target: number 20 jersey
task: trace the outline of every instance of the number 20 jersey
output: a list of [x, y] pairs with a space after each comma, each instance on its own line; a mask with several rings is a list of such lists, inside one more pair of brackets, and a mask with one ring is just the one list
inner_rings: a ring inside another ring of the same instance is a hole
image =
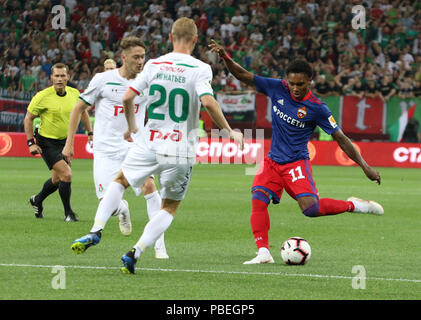
[[213, 91], [211, 86], [212, 76], [212, 71], [209, 65], [187, 54], [172, 52], [147, 62], [142, 73], [137, 77], [130, 87], [135, 93], [147, 95], [147, 108], [148, 120], [143, 133], [144, 142], [153, 153], [184, 158], [195, 158], [198, 138], [198, 129], [200, 109], [200, 98], [208, 94], [213, 96]]
[[[95, 105], [94, 142], [94, 151], [111, 154], [118, 154], [122, 152], [126, 152], [130, 143], [123, 139], [123, 135], [127, 128], [127, 123], [124, 112], [122, 100], [125, 93], [129, 88], [134, 79], [129, 80], [121, 76], [117, 68], [109, 71], [98, 73], [92, 78], [87, 89], [81, 94], [79, 98], [89, 105]], [[137, 124], [139, 128], [139, 132], [143, 131], [145, 115], [145, 107], [146, 99], [141, 95], [135, 98], [134, 105]]]

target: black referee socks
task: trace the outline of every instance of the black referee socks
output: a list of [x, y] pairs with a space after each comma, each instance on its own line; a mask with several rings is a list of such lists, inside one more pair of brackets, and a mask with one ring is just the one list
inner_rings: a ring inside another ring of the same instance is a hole
[[42, 189], [38, 195], [36, 195], [35, 200], [37, 204], [41, 204], [44, 200], [46, 198], [51, 194], [55, 192], [59, 187], [59, 185], [57, 184], [53, 184], [52, 182], [52, 178], [51, 178], [46, 181], [45, 182]]
[[72, 211], [70, 203], [71, 189], [71, 182], [66, 182], [60, 181], [58, 186], [60, 197], [64, 206], [65, 214], [66, 215]]

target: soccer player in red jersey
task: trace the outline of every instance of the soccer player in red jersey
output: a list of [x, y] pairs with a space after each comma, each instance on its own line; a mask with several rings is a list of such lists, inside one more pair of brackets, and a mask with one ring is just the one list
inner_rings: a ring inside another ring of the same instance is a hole
[[381, 205], [373, 201], [367, 201], [352, 197], [346, 201], [327, 198], [320, 198], [313, 179], [307, 146], [312, 133], [317, 125], [332, 137], [349, 157], [361, 167], [367, 178], [380, 184], [381, 180], [379, 172], [370, 167], [353, 145], [349, 138], [340, 129], [326, 104], [313, 95], [310, 89], [313, 73], [311, 66], [305, 61], [295, 60], [290, 63], [286, 70], [287, 79], [283, 80], [263, 77], [250, 73], [230, 58], [222, 46], [213, 41], [210, 45], [211, 50], [217, 53], [223, 59], [228, 70], [239, 80], [271, 98], [272, 106], [272, 137], [270, 150], [253, 182], [252, 189], [252, 199], [251, 226], [258, 249], [257, 256], [243, 264], [274, 263], [273, 259], [269, 251], [268, 231], [270, 226], [268, 207], [271, 201], [275, 204], [279, 203], [284, 190], [297, 201], [302, 213], [309, 217], [315, 217], [331, 215], [348, 212], [368, 213], [382, 215], [384, 211]]

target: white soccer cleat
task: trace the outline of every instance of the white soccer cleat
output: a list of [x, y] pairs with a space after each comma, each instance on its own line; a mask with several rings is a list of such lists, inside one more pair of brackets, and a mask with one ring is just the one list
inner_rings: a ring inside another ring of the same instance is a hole
[[[270, 253], [268, 249], [264, 248], [260, 248], [258, 254], [257, 252], [257, 256], [251, 260], [247, 261], [246, 260], [243, 264], [247, 265], [250, 264], [257, 264], [274, 263], [274, 260]], [[266, 250], [261, 250], [264, 249]]]
[[155, 248], [155, 258], [158, 259], [169, 259], [169, 257], [166, 251], [166, 250], [165, 246], [164, 248]]
[[132, 226], [130, 218], [130, 213], [127, 201], [125, 200], [121, 200], [125, 203], [126, 207], [120, 210], [118, 214], [119, 222], [119, 226], [121, 233], [125, 236], [129, 236], [132, 232]]
[[371, 201], [363, 200], [355, 197], [351, 197], [346, 200], [353, 202], [355, 208], [353, 212], [356, 213], [365, 213], [369, 214], [382, 215], [384, 214], [384, 210], [382, 206], [378, 203], [374, 201], [370, 200]]

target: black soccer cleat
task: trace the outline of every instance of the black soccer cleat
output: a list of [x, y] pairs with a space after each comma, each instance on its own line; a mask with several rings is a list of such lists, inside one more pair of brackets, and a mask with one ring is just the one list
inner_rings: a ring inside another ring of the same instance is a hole
[[38, 204], [35, 199], [36, 196], [34, 195], [30, 197], [29, 202], [31, 206], [32, 206], [34, 210], [34, 214], [36, 218], [44, 218], [43, 212], [43, 208], [42, 204]]
[[79, 221], [79, 219], [76, 214], [72, 211], [68, 213], [66, 213], [65, 218], [65, 222], [75, 222]]

